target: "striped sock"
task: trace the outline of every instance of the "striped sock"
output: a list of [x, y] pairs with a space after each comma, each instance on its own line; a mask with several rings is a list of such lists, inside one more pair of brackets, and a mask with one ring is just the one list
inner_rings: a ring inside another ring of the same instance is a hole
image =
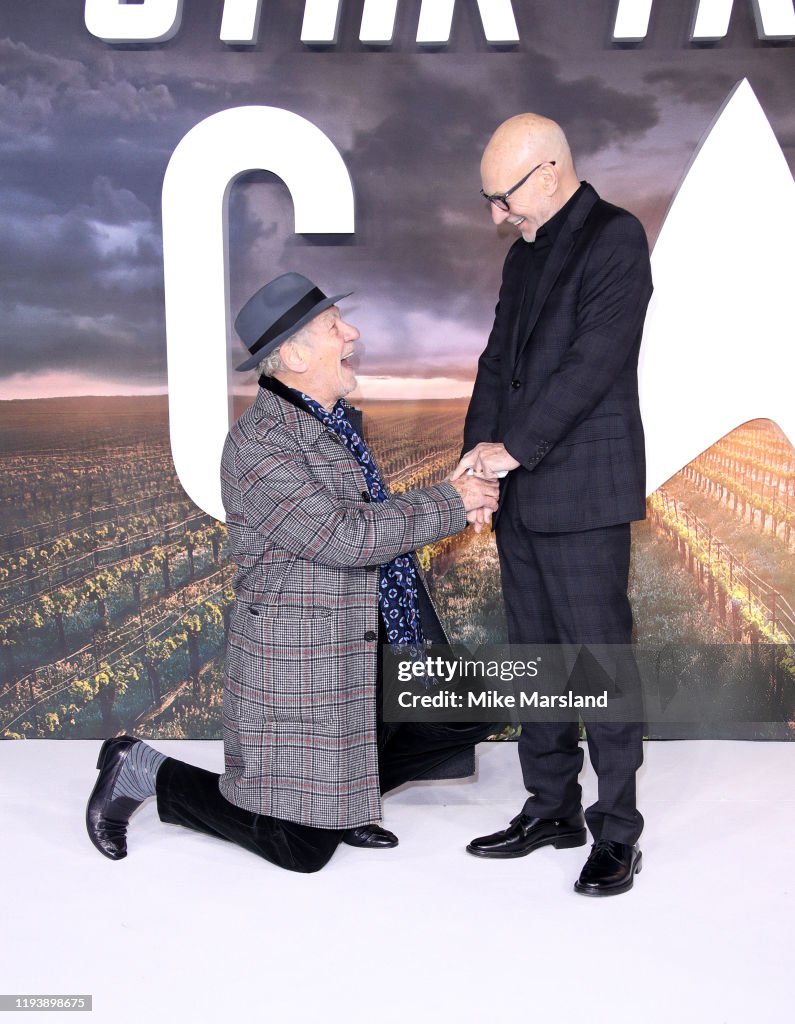
[[155, 785], [158, 768], [167, 757], [139, 740], [129, 749], [111, 795], [111, 800], [121, 796], [140, 801], [156, 794]]

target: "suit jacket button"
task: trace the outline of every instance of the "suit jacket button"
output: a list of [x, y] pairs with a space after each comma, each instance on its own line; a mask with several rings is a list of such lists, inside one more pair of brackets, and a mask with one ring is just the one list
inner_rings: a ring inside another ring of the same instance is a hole
[[361, 496], [362, 500], [366, 502], [370, 502], [371, 501], [371, 497], [368, 491], [367, 492], [366, 490], [361, 492]]
[[513, 379], [511, 382], [511, 389], [516, 390], [520, 388], [521, 386], [521, 381], [518, 379]]
[[377, 640], [378, 636], [377, 632], [370, 630], [364, 633], [364, 640], [371, 642]]

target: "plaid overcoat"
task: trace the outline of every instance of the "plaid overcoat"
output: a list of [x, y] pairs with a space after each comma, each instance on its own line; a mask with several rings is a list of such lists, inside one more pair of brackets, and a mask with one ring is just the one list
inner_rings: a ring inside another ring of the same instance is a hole
[[228, 637], [223, 708], [225, 769], [219, 790], [230, 802], [254, 812], [323, 828], [349, 828], [381, 820], [377, 750], [376, 697], [379, 566], [394, 557], [464, 529], [467, 517], [461, 499], [449, 482], [392, 496], [382, 503], [371, 502], [361, 467], [342, 442], [277, 381], [263, 378], [256, 402], [236, 421], [227, 438], [221, 464], [222, 489], [232, 555], [237, 567], [234, 583], [236, 598]]

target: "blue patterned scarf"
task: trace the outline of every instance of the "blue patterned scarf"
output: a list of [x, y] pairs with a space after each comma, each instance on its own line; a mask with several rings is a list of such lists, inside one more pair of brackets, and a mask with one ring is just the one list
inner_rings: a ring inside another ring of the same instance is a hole
[[[388, 641], [392, 645], [422, 645], [423, 639], [418, 601], [416, 569], [408, 553], [398, 556], [380, 567], [379, 603]], [[331, 413], [314, 400], [301, 392], [296, 392], [311, 411], [324, 425], [335, 431], [345, 446], [356, 458], [363, 471], [371, 501], [384, 502], [387, 497], [381, 476], [366, 443], [347, 418], [342, 400], [337, 401]]]

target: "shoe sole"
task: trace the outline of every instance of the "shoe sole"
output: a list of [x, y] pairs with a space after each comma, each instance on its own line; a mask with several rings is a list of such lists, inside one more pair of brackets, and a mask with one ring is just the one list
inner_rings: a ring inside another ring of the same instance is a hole
[[548, 837], [535, 842], [527, 848], [517, 852], [495, 851], [489, 851], [470, 845], [466, 847], [467, 852], [475, 856], [490, 859], [513, 859], [526, 856], [542, 847], [550, 845], [559, 850], [580, 847], [586, 845], [587, 839], [587, 831], [583, 829], [573, 833]]
[[642, 869], [642, 854], [639, 854], [629, 878], [624, 882], [614, 887], [600, 889], [592, 887], [581, 886], [579, 882], [575, 882], [574, 889], [577, 893], [592, 897], [606, 897], [623, 893], [628, 891], [633, 887], [635, 875], [640, 873]]
[[393, 849], [398, 846], [398, 842], [390, 843], [369, 844], [367, 843], [352, 843], [346, 840], [342, 840], [343, 844], [355, 849]]

